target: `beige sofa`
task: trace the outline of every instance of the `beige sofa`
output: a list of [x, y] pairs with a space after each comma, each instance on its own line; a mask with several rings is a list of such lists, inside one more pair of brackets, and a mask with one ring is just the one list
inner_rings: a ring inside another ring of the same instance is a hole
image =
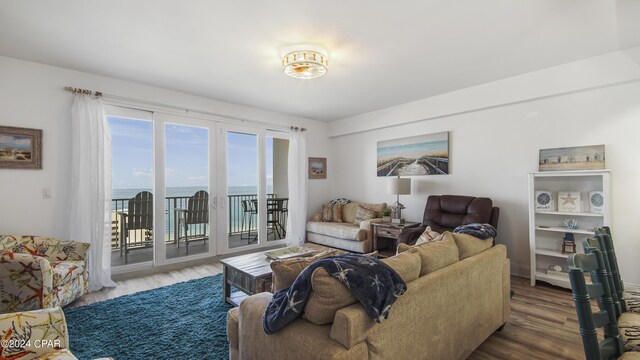
[[345, 250], [352, 252], [365, 253], [372, 251], [372, 240], [371, 223], [383, 221], [381, 218], [363, 221], [359, 224], [355, 224], [355, 218], [357, 209], [359, 205], [375, 210], [380, 214], [387, 207], [387, 203], [373, 204], [369, 204], [353, 202], [343, 205], [342, 210], [342, 218], [343, 222], [339, 223], [335, 222], [322, 222], [322, 213], [314, 214], [309, 220], [306, 225], [307, 235], [307, 241], [322, 245]]
[[388, 319], [381, 323], [375, 323], [358, 303], [337, 309], [330, 324], [316, 325], [301, 317], [274, 335], [266, 335], [262, 327], [262, 315], [271, 298], [271, 293], [261, 293], [246, 298], [239, 307], [230, 310], [227, 319], [227, 328], [231, 359], [452, 359], [464, 359], [474, 351], [479, 345], [508, 320], [510, 313], [510, 277], [509, 262], [504, 245], [478, 244], [455, 240], [454, 260], [448, 264], [444, 259], [451, 256], [451, 247], [444, 250], [438, 246], [408, 250], [419, 253], [420, 258], [417, 262], [420, 274], [416, 273], [413, 280], [405, 278], [409, 265], [388, 264], [403, 276], [409, 288], [391, 308]]

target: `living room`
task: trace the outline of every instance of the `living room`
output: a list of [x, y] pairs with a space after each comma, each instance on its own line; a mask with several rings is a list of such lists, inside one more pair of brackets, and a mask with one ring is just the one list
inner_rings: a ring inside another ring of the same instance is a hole
[[[152, 114], [149, 122], [205, 127], [209, 132], [228, 131], [289, 140], [303, 135], [306, 150], [294, 157], [289, 146], [288, 168], [307, 189], [296, 194], [291, 174], [288, 178], [289, 222], [304, 223], [332, 199], [346, 198], [355, 202], [393, 205], [397, 197], [386, 190], [391, 177], [376, 176], [378, 142], [448, 132], [448, 174], [410, 177], [410, 192], [399, 196], [407, 222], [422, 222], [428, 196], [454, 194], [490, 198], [500, 210], [497, 244], [505, 246], [513, 285], [512, 316], [502, 334], [490, 336], [491, 346], [522, 350], [517, 336], [507, 343], [508, 332], [527, 328], [527, 310], [545, 317], [546, 305], [534, 310], [534, 298], [558, 298], [570, 320], [550, 316], [547, 326], [517, 333], [528, 338], [560, 325], [570, 328], [545, 348], [557, 350], [558, 358], [582, 358], [584, 354], [570, 290], [539, 283], [529, 288], [531, 263], [529, 174], [539, 172], [540, 149], [604, 145], [610, 176], [610, 219], [605, 223], [613, 230], [620, 273], [627, 289], [640, 285], [637, 236], [640, 232], [636, 214], [640, 213], [640, 164], [634, 160], [640, 149], [636, 134], [640, 128], [640, 30], [637, 22], [640, 6], [635, 1], [527, 2], [512, 4], [497, 2], [374, 4], [330, 2], [313, 11], [317, 4], [170, 4], [85, 4], [66, 0], [62, 6], [39, 2], [3, 2], [0, 17], [0, 103], [3, 110], [0, 126], [42, 130], [41, 169], [0, 169], [1, 234], [46, 236], [95, 244], [91, 240], [71, 238], [70, 209], [74, 193], [72, 109], [75, 95], [65, 87], [100, 93], [106, 107], [124, 118], [137, 111]], [[223, 272], [223, 259], [297, 244], [290, 236], [274, 236], [265, 210], [254, 214], [259, 227], [240, 248], [233, 248], [222, 227], [226, 226], [227, 208], [210, 209], [209, 225], [220, 239], [204, 242], [205, 251], [169, 260], [169, 242], [147, 248], [150, 259], [122, 266], [107, 265], [117, 286], [89, 293], [63, 309], [69, 323], [71, 351], [80, 358], [141, 358], [108, 351], [114, 341], [87, 328], [81, 341], [102, 340], [105, 347], [87, 352], [72, 335], [93, 313], [67, 315], [86, 304], [95, 305], [119, 299], [123, 307], [129, 295]], [[286, 47], [300, 43], [324, 46], [329, 58], [326, 74], [318, 79], [300, 80], [284, 75], [281, 54]], [[211, 135], [207, 187], [210, 199], [228, 197], [226, 169], [221, 165], [232, 147], [220, 148], [222, 142]], [[163, 169], [144, 173], [158, 199], [168, 197], [169, 177], [156, 127], [150, 165], [136, 168]], [[257, 155], [257, 203], [267, 209], [269, 186], [268, 154]], [[222, 335], [201, 339], [218, 349], [207, 356], [228, 354], [226, 308], [214, 319]], [[480, 350], [469, 358], [549, 358], [549, 352], [509, 354]], [[322, 178], [308, 178], [308, 158], [326, 159]], [[157, 216], [155, 229], [163, 229], [176, 219]], [[179, 352], [148, 355], [157, 358], [179, 358]], [[191, 306], [175, 298], [171, 308]], [[190, 334], [187, 328], [176, 325], [174, 331]], [[107, 315], [116, 302], [101, 310]], [[156, 207], [158, 213], [176, 209]], [[213, 296], [223, 298], [221, 286]], [[112, 254], [120, 261], [120, 248]], [[192, 241], [192, 250], [203, 243]], [[163, 332], [174, 327], [162, 324]]]

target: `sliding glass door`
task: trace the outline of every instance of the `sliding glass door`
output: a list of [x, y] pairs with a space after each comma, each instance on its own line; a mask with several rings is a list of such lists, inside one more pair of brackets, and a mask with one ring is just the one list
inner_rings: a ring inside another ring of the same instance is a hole
[[165, 235], [166, 258], [169, 259], [198, 254], [208, 254], [211, 241], [211, 225], [216, 223], [210, 221], [209, 211], [211, 190], [210, 186], [209, 147], [210, 131], [208, 127], [202, 127], [171, 123], [165, 123], [164, 129], [165, 135]]
[[288, 185], [288, 165], [289, 139], [284, 133], [267, 132], [265, 144], [266, 166], [265, 171], [267, 186], [267, 241], [269, 242], [281, 240], [286, 238], [286, 225], [288, 218], [289, 188]]
[[153, 171], [154, 167], [153, 129], [153, 116], [151, 112], [114, 107], [107, 107], [107, 120], [109, 124], [112, 140], [112, 189], [111, 226], [112, 230], [111, 243], [111, 264], [113, 268], [136, 267], [145, 267], [152, 266], [154, 258], [153, 213], [152, 202], [154, 191]]
[[288, 140], [275, 137], [265, 130], [248, 127], [221, 126], [219, 140], [219, 166], [220, 204], [218, 221], [221, 225], [220, 242], [222, 252], [231, 252], [253, 247], [258, 247], [285, 242], [288, 198], [286, 160], [288, 152]]
[[215, 168], [215, 148], [214, 144], [215, 124], [211, 122], [162, 114], [155, 114], [156, 168], [163, 170], [156, 172], [156, 184], [158, 199], [155, 205], [156, 213], [157, 238], [156, 243], [156, 264], [181, 262], [187, 259], [196, 259], [216, 254], [216, 213]]
[[262, 203], [260, 199], [262, 194], [259, 173], [260, 156], [259, 151], [259, 135], [256, 130], [248, 128], [230, 127], [221, 128], [219, 157], [224, 161], [221, 162], [220, 185], [221, 210], [219, 221], [222, 225], [223, 232], [220, 237], [227, 240], [224, 245], [225, 250], [234, 250], [258, 244], [264, 235], [260, 230], [262, 222], [260, 208]]
[[215, 255], [284, 243], [288, 213], [288, 158], [289, 142], [287, 134], [250, 127], [220, 124], [213, 121], [114, 107], [108, 107], [108, 118], [112, 134], [113, 175], [112, 238], [112, 265], [116, 273], [207, 257]]

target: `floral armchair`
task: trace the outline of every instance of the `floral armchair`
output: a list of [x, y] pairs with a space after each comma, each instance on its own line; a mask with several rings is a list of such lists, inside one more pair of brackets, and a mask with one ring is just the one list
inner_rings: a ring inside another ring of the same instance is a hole
[[25, 312], [11, 313], [0, 315], [0, 359], [14, 359], [18, 360], [39, 359], [59, 360], [76, 359], [68, 349], [69, 343], [65, 318], [61, 308], [54, 308]]
[[86, 293], [88, 288], [88, 268], [86, 258], [86, 253], [90, 244], [78, 242], [57, 240], [49, 237], [0, 235], [0, 313], [12, 312], [64, 306]]

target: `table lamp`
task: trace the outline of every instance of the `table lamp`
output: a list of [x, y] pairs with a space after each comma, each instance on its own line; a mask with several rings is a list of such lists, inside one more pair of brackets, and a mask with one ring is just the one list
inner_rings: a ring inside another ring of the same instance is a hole
[[387, 184], [387, 193], [393, 195], [397, 195], [397, 200], [393, 208], [393, 214], [392, 223], [404, 224], [405, 220], [401, 215], [401, 210], [405, 208], [405, 206], [399, 202], [399, 195], [407, 195], [411, 193], [411, 178], [400, 178], [399, 176], [396, 178], [389, 178]]

